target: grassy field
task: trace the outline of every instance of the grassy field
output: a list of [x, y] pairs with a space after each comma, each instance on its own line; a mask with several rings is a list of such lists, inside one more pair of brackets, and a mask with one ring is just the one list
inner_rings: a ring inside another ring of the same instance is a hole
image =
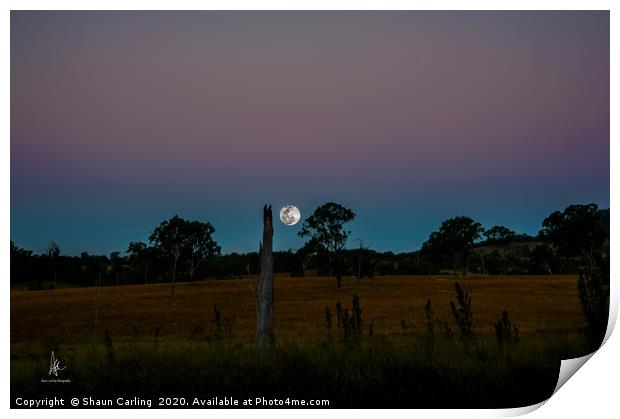
[[[275, 325], [277, 337], [292, 340], [322, 335], [325, 328], [324, 316], [326, 305], [333, 311], [337, 301], [349, 308], [353, 293], [359, 294], [365, 325], [373, 325], [374, 334], [398, 337], [403, 334], [401, 318], [410, 332], [423, 332], [425, 328], [424, 305], [431, 298], [436, 318], [452, 320], [449, 304], [455, 297], [453, 276], [411, 277], [381, 277], [359, 281], [353, 278], [344, 278], [342, 288], [338, 289], [333, 278], [315, 277], [296, 278], [275, 277]], [[233, 339], [245, 341], [255, 336], [255, 304], [251, 289], [255, 279], [197, 282], [193, 286], [186, 283], [177, 284], [174, 295], [170, 294], [169, 284], [100, 287], [98, 335], [102, 336], [106, 329], [115, 340], [136, 339], [153, 339], [157, 333], [161, 339], [182, 341], [203, 340], [215, 331], [214, 305], [219, 306], [227, 331]], [[493, 324], [505, 309], [522, 335], [554, 339], [573, 334], [585, 325], [578, 296], [575, 276], [495, 276], [469, 278], [467, 287], [473, 301], [474, 332], [485, 337], [494, 334]], [[69, 344], [91, 341], [97, 290], [93, 288], [67, 288], [47, 291], [11, 290], [11, 343]]]
[[[47, 291], [11, 290], [11, 396], [116, 396], [119, 391], [141, 397], [184, 395], [201, 396], [228, 395], [240, 398], [255, 394], [271, 397], [328, 398], [332, 407], [513, 407], [536, 403], [550, 396], [556, 382], [560, 359], [582, 356], [587, 350], [579, 331], [585, 325], [574, 276], [534, 277], [471, 277], [466, 286], [472, 298], [474, 339], [462, 342], [456, 334], [450, 338], [437, 326], [433, 342], [427, 339], [424, 305], [431, 298], [436, 321], [446, 320], [455, 333], [457, 329], [450, 308], [450, 300], [455, 301], [454, 278], [450, 275], [427, 277], [382, 277], [360, 281], [347, 277], [339, 290], [333, 278], [308, 277], [304, 278], [277, 277], [275, 283], [275, 346], [267, 351], [257, 351], [254, 345], [255, 325], [255, 306], [251, 288], [255, 279], [198, 282], [194, 285], [178, 284], [172, 296], [168, 284], [104, 287], [99, 289], [99, 316], [94, 343], [93, 332], [97, 294], [96, 288], [70, 288]], [[351, 297], [359, 294], [363, 321], [363, 340], [353, 346], [342, 344], [335, 325], [328, 331], [325, 320], [325, 308], [329, 306], [335, 318], [335, 304], [340, 301], [344, 308], [351, 308]], [[46, 373], [51, 348], [71, 367], [70, 385], [42, 386], [39, 379]], [[505, 309], [519, 330], [520, 342], [511, 348], [501, 347], [495, 341], [494, 323]], [[219, 332], [214, 315], [214, 304], [221, 313]]]

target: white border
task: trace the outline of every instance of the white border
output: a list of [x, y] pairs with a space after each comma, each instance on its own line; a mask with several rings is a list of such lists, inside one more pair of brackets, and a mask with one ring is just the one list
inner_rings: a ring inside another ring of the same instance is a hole
[[[388, 10], [414, 9], [421, 10], [554, 10], [610, 10], [611, 28], [610, 46], [611, 60], [611, 188], [617, 184], [618, 172], [612, 163], [618, 162], [618, 148], [615, 143], [618, 135], [617, 123], [614, 117], [619, 94], [616, 76], [620, 68], [618, 64], [618, 31], [617, 2], [592, 0], [588, 1], [473, 1], [445, 1], [429, 2], [394, 0], [374, 1], [365, 0], [347, 1], [306, 0], [293, 2], [265, 0], [196, 1], [180, 0], [173, 2], [157, 0], [151, 1], [122, 1], [118, 0], [81, 2], [77, 1], [10, 0], [3, 2], [6, 11], [2, 16], [2, 29], [1, 55], [4, 61], [0, 70], [2, 74], [2, 112], [0, 123], [3, 141], [0, 146], [2, 158], [2, 175], [0, 196], [10, 196], [10, 64], [10, 10], [65, 9], [119, 10], [142, 9], [174, 10], [181, 9], [247, 10], [266, 9], [309, 10], [313, 9], [336, 10], [343, 9]], [[620, 343], [616, 335], [612, 337], [592, 358], [581, 371], [543, 406], [532, 415], [542, 418], [562, 416], [575, 417], [614, 417], [617, 413], [617, 392], [615, 384], [620, 370], [617, 356]], [[4, 376], [0, 384], [3, 396], [1, 402], [2, 410], [9, 409], [10, 360], [9, 269], [10, 206], [7, 199], [1, 207], [3, 221], [0, 225], [4, 245], [0, 257], [3, 283], [2, 292], [5, 304], [0, 331], [3, 341], [0, 359]], [[312, 410], [297, 410], [294, 415], [301, 418], [314, 418], [317, 414], [340, 418], [344, 416], [366, 417], [378, 414], [395, 417], [498, 417], [519, 415], [535, 409], [540, 405], [522, 409], [488, 410], [329, 410], [319, 412]], [[292, 412], [283, 410], [228, 410], [222, 411], [184, 410], [174, 412], [174, 416], [234, 416], [238, 415], [267, 416], [274, 418], [288, 418]], [[127, 417], [168, 417], [172, 411], [154, 410], [112, 411], [92, 410], [87, 412], [88, 416], [100, 417], [112, 414]], [[11, 414], [24, 417], [39, 416], [65, 417], [86, 416], [83, 410], [13, 410]], [[612, 291], [611, 306], [613, 323], [617, 317], [618, 303], [617, 277], [619, 273], [618, 265], [613, 258], [611, 264]], [[618, 238], [618, 229], [612, 218], [611, 227], [612, 243]], [[610, 197], [610, 207], [617, 208], [618, 197], [612, 193]]]

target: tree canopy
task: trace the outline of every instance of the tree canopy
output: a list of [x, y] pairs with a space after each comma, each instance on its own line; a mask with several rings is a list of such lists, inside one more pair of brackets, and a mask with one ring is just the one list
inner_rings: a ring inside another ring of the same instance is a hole
[[439, 229], [431, 234], [426, 242], [422, 245], [422, 252], [434, 259], [438, 261], [445, 261], [447, 257], [452, 256], [455, 266], [459, 257], [461, 258], [464, 274], [467, 274], [468, 266], [469, 252], [474, 242], [480, 239], [484, 230], [479, 222], [465, 216], [459, 216], [443, 221]]
[[571, 205], [562, 211], [555, 211], [543, 220], [543, 228], [540, 233], [542, 237], [557, 247], [561, 254], [565, 257], [572, 257], [579, 256], [588, 260], [591, 269], [594, 268], [595, 258], [599, 255], [604, 244], [609, 235], [609, 210], [600, 210], [596, 204], [591, 203], [586, 205]]
[[516, 237], [516, 233], [512, 230], [506, 227], [496, 225], [486, 230], [483, 234], [488, 244], [495, 243], [497, 244], [512, 241]]
[[[290, 273], [298, 278], [308, 271], [314, 275], [359, 276], [436, 274], [452, 267], [456, 270], [461, 267], [466, 271], [493, 274], [565, 274], [586, 273], [588, 269], [598, 271], [609, 270], [609, 209], [600, 209], [594, 204], [572, 205], [545, 218], [542, 231], [536, 237], [516, 233], [500, 224], [484, 231], [479, 223], [467, 217], [457, 217], [444, 221], [419, 250], [398, 253], [365, 249], [363, 255], [358, 248], [349, 247], [350, 233], [346, 227], [356, 214], [339, 204], [328, 203], [316, 209], [302, 225], [299, 234], [308, 239], [299, 250], [274, 251], [274, 273]], [[96, 283], [108, 285], [171, 281], [180, 276], [185, 280], [238, 278], [259, 273], [258, 252], [220, 254], [221, 250], [214, 238], [215, 229], [209, 223], [189, 220], [175, 216], [157, 225], [146, 240], [130, 242], [125, 253], [113, 252], [108, 255], [93, 255], [83, 252], [73, 255], [60, 252], [60, 246], [53, 244], [40, 248], [37, 253], [19, 247], [11, 240], [11, 285], [22, 284], [31, 289], [46, 289], [65, 284], [92, 285]]]
[[173, 262], [172, 269], [173, 285], [176, 279], [176, 273], [178, 261], [183, 258], [188, 265], [190, 279], [193, 283], [193, 277], [195, 268], [202, 260], [208, 256], [220, 253], [221, 248], [212, 237], [215, 230], [211, 224], [197, 221], [188, 221], [176, 215], [170, 219], [162, 222], [159, 226], [154, 229], [149, 238], [152, 245], [171, 258]]
[[315, 209], [315, 211], [303, 223], [302, 228], [298, 234], [302, 237], [310, 237], [307, 247], [314, 247], [327, 251], [331, 256], [332, 262], [336, 275], [339, 288], [341, 281], [341, 276], [339, 262], [339, 254], [346, 246], [350, 231], [344, 229], [344, 225], [354, 219], [356, 215], [353, 211], [339, 204], [332, 202], [328, 202]]

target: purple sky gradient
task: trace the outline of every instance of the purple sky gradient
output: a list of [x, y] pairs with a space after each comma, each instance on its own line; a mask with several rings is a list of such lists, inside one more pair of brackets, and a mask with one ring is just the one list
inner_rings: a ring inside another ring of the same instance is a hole
[[[224, 252], [256, 250], [260, 233], [260, 209], [263, 203], [299, 205], [304, 217], [323, 201], [332, 200], [348, 205], [358, 214], [351, 237], [362, 238], [378, 250], [414, 251], [447, 216], [468, 215], [488, 226], [499, 223], [523, 232], [536, 233], [544, 216], [571, 203], [593, 202], [609, 207], [609, 13], [603, 12], [11, 12], [11, 236], [18, 245], [41, 251], [50, 240], [56, 240], [66, 253], [123, 251], [130, 240], [143, 240], [158, 222], [175, 214], [212, 222]], [[296, 248], [303, 243], [293, 228], [276, 225], [275, 248]]]

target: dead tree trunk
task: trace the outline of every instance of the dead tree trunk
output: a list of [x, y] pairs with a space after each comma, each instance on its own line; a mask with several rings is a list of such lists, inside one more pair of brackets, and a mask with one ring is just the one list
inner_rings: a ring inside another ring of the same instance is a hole
[[97, 329], [99, 321], [100, 301], [100, 291], [102, 271], [102, 266], [100, 263], [99, 270], [98, 279], [96, 280], [96, 284], [95, 309], [93, 325], [92, 332], [92, 344], [94, 345], [96, 342]]
[[194, 259], [193, 254], [190, 258], [190, 285], [194, 285]]
[[487, 273], [485, 265], [485, 260], [483, 255], [482, 252], [480, 252], [478, 253], [481, 261], [482, 271], [483, 276], [486, 277], [487, 275]]
[[148, 284], [148, 271], [150, 262], [147, 260], [145, 264], [144, 275], [144, 280], [145, 284]]
[[255, 292], [256, 302], [257, 326], [257, 344], [262, 347], [269, 345], [273, 339], [273, 263], [272, 240], [273, 236], [272, 213], [271, 206], [265, 205], [263, 211], [263, 239], [260, 245], [259, 255], [260, 259], [260, 274]]
[[180, 255], [180, 251], [178, 247], [175, 247], [173, 251], [173, 256], [174, 258], [172, 272], [171, 295], [174, 295], [174, 291], [176, 279], [177, 263]]
[[334, 268], [336, 276], [337, 282], [337, 287], [341, 289], [342, 274], [341, 276], [340, 265], [340, 257], [338, 252], [336, 252], [334, 258]]

